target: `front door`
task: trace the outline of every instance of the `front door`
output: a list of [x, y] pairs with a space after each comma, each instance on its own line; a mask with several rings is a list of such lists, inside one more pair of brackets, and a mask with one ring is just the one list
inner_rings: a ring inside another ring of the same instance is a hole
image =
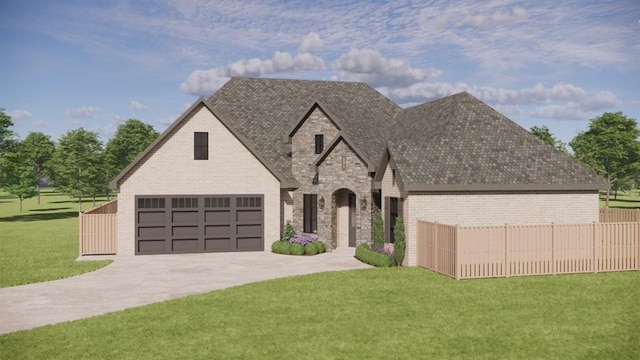
[[356, 247], [356, 197], [354, 193], [350, 193], [348, 198], [349, 208], [349, 239], [348, 241], [349, 247]]

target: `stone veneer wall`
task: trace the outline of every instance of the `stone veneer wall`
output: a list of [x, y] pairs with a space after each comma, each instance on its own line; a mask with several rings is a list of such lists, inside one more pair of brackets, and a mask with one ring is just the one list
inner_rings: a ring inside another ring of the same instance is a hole
[[[315, 153], [315, 134], [324, 134], [324, 149], [331, 145], [331, 141], [335, 139], [339, 132], [335, 125], [328, 119], [322, 111], [315, 109], [292, 137], [292, 171], [301, 186], [292, 193], [293, 201], [293, 224], [296, 231], [301, 235], [303, 227], [303, 194], [317, 194], [319, 202], [323, 197], [325, 205], [323, 209], [318, 208], [318, 233], [314, 234], [327, 245], [328, 249], [333, 249], [332, 244], [337, 235], [336, 222], [336, 205], [335, 192], [340, 189], [348, 189], [356, 195], [356, 243], [371, 241], [371, 207], [373, 202], [371, 196], [372, 179], [368, 174], [366, 165], [358, 158], [350, 147], [342, 139], [318, 168], [318, 184], [313, 184], [313, 179], [316, 174], [312, 165], [319, 155]], [[367, 201], [366, 209], [362, 210], [362, 199]], [[342, 170], [342, 160], [344, 156], [346, 163], [345, 170]]]

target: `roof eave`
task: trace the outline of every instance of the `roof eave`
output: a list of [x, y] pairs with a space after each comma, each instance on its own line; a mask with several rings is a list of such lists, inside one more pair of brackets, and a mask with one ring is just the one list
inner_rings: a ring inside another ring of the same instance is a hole
[[408, 184], [404, 186], [405, 191], [410, 192], [464, 192], [483, 191], [502, 192], [525, 191], [596, 191], [609, 188], [609, 185], [605, 183], [596, 183], [594, 184]]

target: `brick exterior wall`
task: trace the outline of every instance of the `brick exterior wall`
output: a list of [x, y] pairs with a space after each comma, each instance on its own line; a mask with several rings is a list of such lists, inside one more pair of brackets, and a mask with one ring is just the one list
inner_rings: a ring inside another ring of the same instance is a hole
[[[150, 152], [122, 182], [118, 193], [118, 255], [133, 255], [135, 251], [135, 195], [171, 195], [242, 194], [264, 194], [264, 221], [265, 251], [270, 251], [271, 243], [279, 238], [281, 218], [281, 202], [280, 183], [222, 123], [205, 107], [199, 106], [159, 144], [155, 151]], [[209, 160], [194, 160], [194, 132], [209, 132]]]
[[485, 226], [509, 224], [581, 223], [590, 223], [599, 220], [599, 196], [597, 192], [587, 193], [530, 193], [488, 194], [470, 193], [419, 195], [409, 194], [404, 204], [405, 224], [405, 234], [407, 243], [405, 265], [416, 266], [416, 223], [418, 219], [441, 222], [450, 225], [473, 226]]
[[[373, 202], [371, 197], [372, 179], [368, 174], [367, 167], [357, 156], [353, 150], [342, 139], [318, 167], [318, 184], [313, 184], [314, 173], [313, 164], [320, 154], [315, 154], [315, 134], [324, 134], [324, 145], [326, 149], [338, 134], [338, 130], [332, 122], [320, 110], [316, 109], [308, 117], [293, 136], [292, 141], [292, 171], [301, 186], [293, 192], [293, 220], [295, 231], [301, 235], [303, 228], [303, 194], [317, 194], [319, 202], [324, 199], [324, 208], [318, 207], [317, 219], [318, 223], [318, 231], [315, 235], [326, 244], [329, 250], [335, 248], [340, 233], [337, 224], [345, 225], [345, 221], [339, 221], [338, 214], [343, 216], [349, 212], [339, 211], [338, 205], [344, 204], [345, 199], [336, 199], [336, 196], [348, 196], [348, 191], [337, 191], [345, 188], [356, 194], [356, 243], [367, 242], [371, 240], [371, 207]], [[343, 156], [345, 167], [343, 171]]]

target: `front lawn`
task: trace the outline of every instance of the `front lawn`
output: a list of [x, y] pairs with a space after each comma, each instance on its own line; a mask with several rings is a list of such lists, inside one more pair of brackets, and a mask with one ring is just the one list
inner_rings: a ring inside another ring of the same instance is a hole
[[[111, 261], [91, 261], [75, 262], [78, 255], [78, 219], [77, 200], [61, 194], [56, 193], [51, 189], [45, 189], [41, 196], [41, 205], [37, 205], [36, 198], [25, 200], [23, 204], [24, 208], [20, 214], [18, 199], [6, 193], [0, 192], [0, 287], [10, 286], [56, 279], [72, 276], [97, 269], [106, 265]], [[89, 202], [82, 205], [84, 210], [91, 208], [93, 203]], [[107, 199], [99, 199], [103, 202]]]
[[385, 268], [326, 273], [266, 281], [128, 310], [102, 316], [0, 336], [0, 358], [15, 359], [39, 358], [55, 359], [369, 359], [640, 359], [640, 272], [611, 273], [456, 281], [421, 268]]

